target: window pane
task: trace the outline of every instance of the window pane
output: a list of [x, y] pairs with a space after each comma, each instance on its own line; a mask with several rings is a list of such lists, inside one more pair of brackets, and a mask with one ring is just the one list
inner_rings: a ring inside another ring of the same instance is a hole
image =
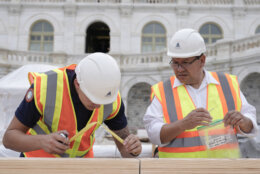
[[52, 43], [46, 43], [42, 46], [44, 46], [44, 51], [47, 52], [51, 52], [53, 47]]
[[30, 48], [30, 50], [35, 51], [41, 51], [41, 47], [40, 43], [31, 43]]
[[44, 41], [52, 41], [52, 36], [44, 36]]
[[36, 40], [40, 41], [41, 40], [41, 36], [36, 36]]
[[51, 26], [52, 25], [46, 22], [44, 22], [44, 31], [47, 32], [53, 32], [53, 27]]
[[152, 42], [152, 37], [143, 37], [142, 41], [146, 43], [149, 42], [147, 43]]
[[155, 42], [158, 43], [165, 43], [165, 38], [163, 37], [157, 37]]
[[209, 24], [206, 24], [202, 26], [199, 32], [201, 34], [209, 34]]
[[208, 44], [209, 42], [208, 38], [204, 38], [205, 43]]
[[35, 32], [41, 32], [42, 30], [42, 22], [39, 22], [33, 25], [35, 26], [32, 27], [32, 31]]
[[155, 33], [162, 34], [166, 33], [165, 32], [164, 28], [159, 24], [155, 24]]
[[143, 33], [153, 33], [153, 26], [150, 24], [149, 24], [145, 26], [143, 30]]
[[219, 39], [214, 38], [212, 38], [212, 43], [214, 43]]
[[161, 51], [166, 47], [162, 45], [157, 45], [155, 48], [156, 53], [157, 52]]
[[152, 52], [152, 45], [143, 45], [142, 50], [142, 52]]
[[212, 24], [211, 25], [211, 34], [217, 34], [221, 35], [221, 31], [220, 30], [216, 25]]

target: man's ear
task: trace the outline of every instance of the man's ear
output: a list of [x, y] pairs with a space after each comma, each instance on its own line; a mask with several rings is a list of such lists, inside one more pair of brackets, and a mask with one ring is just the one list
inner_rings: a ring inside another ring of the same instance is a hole
[[205, 65], [206, 60], [206, 56], [203, 54], [200, 59], [202, 67], [206, 66]]

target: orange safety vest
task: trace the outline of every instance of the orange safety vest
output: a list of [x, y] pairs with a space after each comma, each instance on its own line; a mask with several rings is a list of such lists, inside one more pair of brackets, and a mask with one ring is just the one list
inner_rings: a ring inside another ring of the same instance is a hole
[[[76, 116], [71, 96], [69, 83], [66, 71], [66, 69], [74, 70], [76, 66], [75, 64], [62, 68], [52, 70], [45, 73], [29, 73], [28, 75], [30, 83], [34, 83], [34, 99], [36, 107], [39, 112], [42, 116], [35, 126], [26, 133], [30, 135], [44, 134], [48, 134], [62, 130], [67, 130], [69, 134], [69, 138], [73, 137], [77, 132], [78, 134]], [[92, 124], [90, 123], [96, 122], [101, 123], [93, 126], [82, 135], [78, 137], [74, 141], [70, 143], [70, 148], [65, 153], [60, 155], [54, 154], [50, 154], [46, 152], [42, 149], [34, 151], [28, 152], [24, 152], [25, 157], [93, 157], [93, 151], [92, 149], [95, 138], [94, 131], [105, 121], [114, 118], [118, 112], [121, 106], [121, 98], [119, 92], [117, 98], [113, 103], [105, 105], [101, 105], [99, 109], [94, 109], [90, 118], [87, 124]]]
[[[236, 76], [231, 75], [222, 73], [210, 72], [210, 73], [219, 83], [219, 85], [213, 84], [209, 84], [207, 87], [207, 104], [206, 109], [210, 111], [213, 107], [215, 109], [211, 111], [211, 116], [213, 117], [213, 121], [219, 119], [223, 119], [225, 115], [228, 111], [234, 110], [241, 111], [241, 106], [240, 91], [238, 82]], [[184, 84], [173, 89], [174, 80], [177, 78], [173, 75], [169, 80], [155, 84], [152, 88], [151, 99], [155, 96], [158, 99], [162, 106], [164, 118], [164, 122], [168, 124], [182, 119], [189, 114], [192, 110], [197, 109], [193, 102]], [[198, 134], [197, 127], [190, 130], [185, 131], [179, 135], [166, 146], [158, 148], [159, 153], [159, 157], [190, 158], [199, 158], [208, 157], [205, 146], [201, 143], [199, 135]]]

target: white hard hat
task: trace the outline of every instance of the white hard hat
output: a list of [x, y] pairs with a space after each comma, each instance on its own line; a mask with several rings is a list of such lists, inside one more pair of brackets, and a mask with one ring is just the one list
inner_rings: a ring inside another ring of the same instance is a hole
[[199, 56], [203, 53], [206, 52], [206, 48], [204, 40], [200, 34], [196, 31], [192, 29], [181, 29], [175, 33], [171, 39], [168, 49], [167, 55], [171, 57], [178, 58], [187, 58], [195, 56]]
[[80, 88], [83, 92], [93, 103], [98, 104], [107, 104], [111, 103], [115, 101], [119, 90], [120, 85], [121, 75], [120, 70], [114, 58], [107, 54], [101, 53], [94, 53], [87, 56], [79, 62], [75, 69], [77, 81], [78, 81]]

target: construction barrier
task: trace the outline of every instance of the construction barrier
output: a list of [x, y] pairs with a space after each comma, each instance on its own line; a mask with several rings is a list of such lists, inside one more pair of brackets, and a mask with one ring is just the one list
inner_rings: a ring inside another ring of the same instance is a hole
[[75, 174], [145, 174], [227, 174], [260, 174], [260, 159], [165, 159], [139, 158], [133, 159], [111, 158], [82, 159], [76, 158], [72, 159], [58, 158], [0, 158], [0, 174]]

